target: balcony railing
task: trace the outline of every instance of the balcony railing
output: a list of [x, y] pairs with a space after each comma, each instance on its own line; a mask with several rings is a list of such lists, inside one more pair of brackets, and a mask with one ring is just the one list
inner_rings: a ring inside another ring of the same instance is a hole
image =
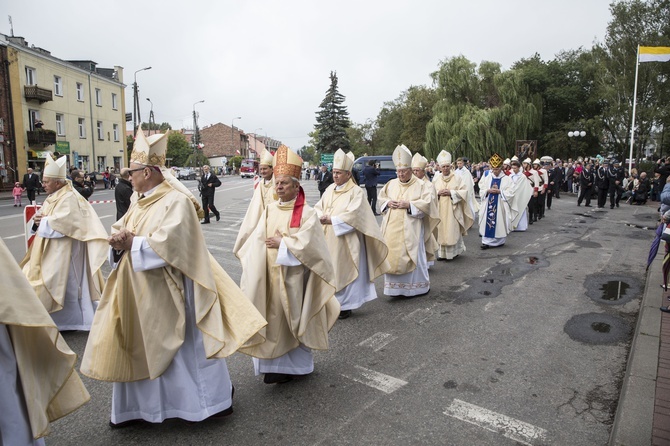
[[56, 143], [56, 132], [52, 130], [35, 130], [33, 131], [27, 131], [27, 135], [28, 145], [36, 145], [40, 144], [47, 145], [51, 145]]
[[39, 87], [36, 85], [25, 85], [24, 88], [24, 93], [26, 100], [36, 100], [42, 103], [54, 100], [52, 90], [47, 89]]

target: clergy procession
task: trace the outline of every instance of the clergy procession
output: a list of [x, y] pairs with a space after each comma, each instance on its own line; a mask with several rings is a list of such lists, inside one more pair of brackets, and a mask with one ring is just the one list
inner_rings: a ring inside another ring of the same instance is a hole
[[[476, 221], [483, 251], [503, 246], [512, 232], [521, 232], [544, 218], [549, 179], [540, 161], [492, 155], [482, 176], [474, 176], [463, 159], [442, 150], [435, 161], [440, 170], [431, 178], [427, 175], [428, 159], [400, 144], [391, 155], [398, 177], [387, 182], [378, 193], [379, 213], [353, 175], [354, 155], [339, 150], [333, 155], [332, 182], [313, 206], [308, 205], [300, 179], [303, 160], [287, 146], [261, 154], [258, 179], [232, 251], [242, 266], [241, 282], [237, 285], [209, 252], [200, 224], [213, 206], [202, 203], [166, 168], [167, 134], [147, 136], [139, 129], [130, 158], [129, 177], [134, 191], [128, 211], [112, 226], [109, 235], [92, 206], [73, 187], [66, 175], [65, 157], [47, 159], [42, 182], [48, 195], [31, 228], [35, 238], [19, 266], [1, 241], [0, 258], [6, 290], [2, 295], [0, 347], [6, 385], [0, 389], [0, 444], [42, 444], [51, 422], [83, 406], [90, 398], [75, 367], [76, 357], [59, 332], [89, 331], [79, 373], [94, 379], [113, 383], [109, 427], [115, 428], [180, 419], [189, 424], [232, 415], [235, 390], [225, 359], [237, 351], [249, 357], [249, 369], [267, 384], [281, 384], [315, 372], [314, 352], [329, 349], [329, 333], [337, 321], [356, 316], [356, 310], [378, 297], [374, 280], [383, 276], [383, 294], [404, 299], [431, 293], [431, 274], [445, 274], [445, 262], [468, 261], [464, 239]], [[104, 279], [102, 269], [106, 261], [112, 272]]]

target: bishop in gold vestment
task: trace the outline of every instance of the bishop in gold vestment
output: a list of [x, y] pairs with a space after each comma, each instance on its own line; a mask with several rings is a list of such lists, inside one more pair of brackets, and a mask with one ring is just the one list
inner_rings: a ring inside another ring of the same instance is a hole
[[269, 204], [261, 216], [258, 225], [238, 253], [243, 269], [240, 287], [269, 323], [260, 333], [265, 339], [265, 343], [244, 347], [240, 351], [254, 357], [255, 374], [265, 374], [264, 382], [269, 384], [289, 381], [294, 375], [306, 375], [314, 370], [312, 349], [323, 350], [328, 348], [328, 333], [334, 324], [340, 312], [340, 306], [335, 296], [333, 267], [320, 223], [314, 210], [304, 202], [304, 193], [299, 185], [301, 158], [282, 145], [275, 155], [275, 181], [279, 201]]
[[39, 213], [35, 218], [36, 228], [36, 235], [32, 244], [21, 263], [24, 273], [38, 296], [60, 330], [89, 330], [103, 287], [103, 279], [100, 269], [107, 256], [107, 232], [92, 206], [73, 188], [70, 180], [65, 177], [65, 156], [55, 160], [47, 157], [43, 178], [43, 183], [48, 195]]
[[363, 190], [353, 182], [351, 171], [354, 160], [353, 153], [346, 154], [339, 148], [334, 155], [333, 164], [334, 184], [328, 187], [319, 201], [314, 207], [321, 222], [335, 271], [336, 297], [341, 307], [340, 320], [349, 317], [352, 310], [359, 308], [366, 302], [377, 299], [374, 280], [386, 272], [390, 266], [386, 260], [388, 250], [372, 210], [366, 201]]
[[467, 250], [463, 241], [463, 236], [467, 235], [467, 230], [472, 226], [474, 219], [469, 204], [469, 192], [468, 187], [461, 176], [452, 171], [451, 160], [451, 155], [443, 149], [437, 158], [442, 174], [435, 176], [433, 183], [437, 192], [440, 222], [437, 228], [437, 242], [439, 246], [437, 254], [438, 259], [451, 260]]
[[145, 138], [140, 129], [137, 135], [130, 165], [133, 188], [141, 194], [121, 220], [112, 227], [110, 262], [114, 268], [107, 281], [82, 360], [82, 372], [91, 378], [113, 382], [111, 427], [121, 427], [142, 420], [157, 423], [169, 418], [179, 418], [189, 421], [200, 421], [209, 417], [221, 417], [232, 413], [232, 385], [224, 359], [245, 343], [263, 342], [261, 337], [255, 335], [266, 323], [232, 280], [208, 252], [194, 204], [187, 191], [178, 190], [166, 180], [159, 167], [164, 166], [167, 138], [164, 134]]
[[426, 253], [426, 244], [430, 242], [431, 233], [439, 222], [437, 209], [431, 190], [431, 185], [415, 177], [411, 170], [411, 154], [405, 146], [399, 146], [394, 150], [393, 159], [399, 177], [386, 183], [379, 195], [383, 217], [381, 229], [389, 250], [390, 271], [385, 275], [384, 294], [392, 296], [416, 296], [428, 293], [430, 289], [430, 280], [428, 274], [428, 261]]
[[56, 326], [24, 276], [4, 243], [0, 239], [0, 278], [2, 285], [0, 296], [0, 367], [2, 371], [0, 390], [0, 445], [23, 445], [44, 444], [42, 437], [48, 434], [50, 429], [49, 423], [69, 414], [87, 402], [90, 397], [75, 369], [77, 358], [60, 335]]

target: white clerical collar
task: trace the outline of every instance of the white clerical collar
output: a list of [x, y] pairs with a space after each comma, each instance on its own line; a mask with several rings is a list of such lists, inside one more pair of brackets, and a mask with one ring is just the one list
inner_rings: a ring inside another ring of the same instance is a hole
[[346, 183], [343, 184], [338, 186], [339, 185], [336, 185], [335, 190], [340, 190], [346, 186]]
[[144, 197], [148, 197], [149, 196], [153, 193], [154, 193], [156, 189], [160, 186], [160, 184], [143, 193]]

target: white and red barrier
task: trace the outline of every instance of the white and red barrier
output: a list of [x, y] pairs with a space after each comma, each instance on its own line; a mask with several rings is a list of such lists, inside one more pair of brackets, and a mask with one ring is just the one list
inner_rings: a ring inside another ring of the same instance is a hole
[[24, 216], [24, 220], [25, 228], [24, 226], [25, 236], [25, 240], [26, 252], [34, 240], [35, 234], [30, 234], [34, 223], [34, 217], [41, 207], [41, 205], [26, 205], [23, 212]]

